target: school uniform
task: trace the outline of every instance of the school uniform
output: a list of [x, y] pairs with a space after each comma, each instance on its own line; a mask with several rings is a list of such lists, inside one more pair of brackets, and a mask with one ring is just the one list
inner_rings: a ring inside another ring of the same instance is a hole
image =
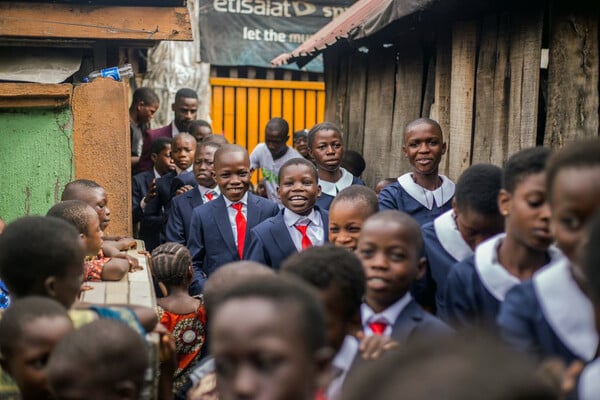
[[472, 255], [473, 251], [464, 240], [459, 230], [455, 221], [455, 214], [453, 210], [449, 210], [432, 221], [422, 226], [422, 234], [424, 242], [424, 252], [428, 262], [428, 270], [427, 277], [431, 282], [427, 285], [435, 291], [436, 315], [440, 318], [445, 319], [445, 300], [444, 291], [448, 274], [454, 264]]
[[156, 197], [146, 203], [144, 199], [147, 194], [154, 178], [157, 182], [162, 178], [155, 170], [143, 172], [134, 176], [133, 183], [133, 192], [132, 201], [133, 215], [134, 219], [139, 218], [140, 223], [138, 237], [144, 241], [145, 249], [150, 252], [160, 244], [160, 233], [162, 229], [164, 221], [164, 216], [161, 209], [154, 204]]
[[590, 300], [580, 289], [572, 276], [568, 259], [563, 258], [554, 265], [535, 274], [532, 279], [522, 283], [509, 291], [501, 307], [497, 320], [502, 338], [516, 349], [532, 353], [541, 359], [553, 356], [561, 358], [567, 365], [577, 359], [587, 362], [595, 357], [598, 347], [598, 335], [595, 328], [593, 305]]
[[321, 188], [321, 196], [317, 198], [316, 204], [322, 209], [328, 211], [333, 200], [340, 191], [352, 185], [360, 185], [364, 186], [365, 182], [361, 179], [353, 175], [344, 168], [340, 168], [342, 175], [338, 181], [334, 182], [330, 182], [319, 179], [318, 182]]
[[198, 185], [196, 187], [180, 195], [173, 198], [169, 209], [165, 233], [166, 242], [176, 242], [185, 245], [189, 236], [189, 227], [193, 209], [203, 204], [216, 199], [221, 194], [217, 185], [215, 188], [208, 188]]
[[357, 338], [348, 334], [344, 339], [342, 345], [331, 362], [333, 373], [333, 378], [326, 389], [326, 399], [331, 400], [337, 400], [341, 399], [341, 394], [343, 385], [350, 370], [354, 368], [357, 360], [359, 360], [359, 342]]
[[579, 377], [577, 389], [578, 400], [597, 400], [600, 394], [600, 358], [597, 358], [586, 366]]
[[161, 137], [172, 138], [176, 136], [179, 132], [173, 121], [172, 123], [156, 129], [148, 130], [143, 132], [143, 138], [142, 153], [136, 169], [139, 172], [150, 170], [152, 170], [153, 163], [151, 157], [151, 148], [154, 141]]
[[[368, 336], [379, 334], [389, 336], [393, 339], [401, 343], [413, 339], [426, 337], [430, 338], [443, 337], [453, 334], [453, 330], [439, 319], [423, 310], [413, 299], [409, 292], [393, 304], [380, 313], [375, 313], [365, 302], [361, 306], [361, 316], [363, 328], [363, 332]], [[383, 323], [385, 326], [381, 332], [375, 332], [371, 323]]]
[[221, 195], [217, 199], [197, 207], [193, 210], [190, 223], [187, 245], [191, 255], [195, 273], [194, 281], [190, 290], [191, 295], [200, 293], [205, 280], [219, 267], [230, 262], [238, 261], [248, 258], [250, 237], [250, 230], [266, 219], [277, 214], [279, 209], [276, 203], [247, 192], [239, 203], [243, 203], [242, 210], [246, 223], [246, 231], [244, 235], [244, 243], [242, 257], [238, 254], [238, 240], [234, 209], [230, 200]]
[[262, 222], [251, 230], [248, 259], [270, 266], [275, 270], [279, 270], [280, 264], [291, 255], [302, 250], [302, 235], [294, 225], [307, 226], [307, 234], [313, 246], [319, 246], [328, 241], [328, 213], [315, 205], [308, 216], [301, 216], [284, 207], [277, 215]]
[[176, 195], [177, 190], [184, 186], [188, 185], [194, 187], [198, 186], [193, 170], [187, 170], [173, 178], [172, 182], [171, 182], [169, 195], [172, 200]]
[[452, 208], [452, 200], [454, 196], [455, 188], [455, 184], [448, 178], [442, 175], [438, 175], [442, 181], [442, 185], [434, 191], [428, 190], [414, 182], [411, 173], [407, 173], [397, 178], [398, 181], [386, 186], [379, 194], [379, 205], [380, 211], [391, 209], [402, 211], [410, 215], [421, 225], [431, 221]]

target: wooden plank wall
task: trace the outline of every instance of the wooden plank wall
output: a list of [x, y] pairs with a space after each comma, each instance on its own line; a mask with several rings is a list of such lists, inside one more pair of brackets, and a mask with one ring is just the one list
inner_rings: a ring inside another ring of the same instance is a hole
[[[432, 32], [423, 32], [422, 38], [410, 36], [385, 48], [377, 43], [368, 43], [359, 50], [340, 50], [334, 46], [325, 52], [327, 103], [326, 118], [341, 126], [345, 133], [347, 148], [362, 152], [368, 165], [363, 177], [373, 187], [379, 179], [398, 176], [410, 169], [402, 154], [403, 127], [411, 120], [424, 116], [439, 120], [449, 149], [439, 171], [456, 180], [464, 169], [473, 163], [492, 163], [501, 166], [509, 156], [520, 149], [535, 145], [559, 146], [582, 137], [599, 136], [599, 16], [597, 12], [570, 11], [566, 0], [558, 0], [559, 7], [500, 12], [467, 21], [452, 21], [436, 25], [433, 49], [422, 39]], [[540, 67], [542, 47], [549, 47], [549, 63], [546, 71]]]

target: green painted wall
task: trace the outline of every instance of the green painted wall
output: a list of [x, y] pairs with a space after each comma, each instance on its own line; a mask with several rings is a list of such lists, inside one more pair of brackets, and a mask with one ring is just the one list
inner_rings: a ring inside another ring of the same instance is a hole
[[65, 185], [74, 175], [72, 131], [73, 133], [72, 114], [69, 108], [55, 109], [29, 109], [0, 110], [0, 215], [5, 221], [9, 222], [23, 215], [45, 215], [48, 209], [58, 201]]

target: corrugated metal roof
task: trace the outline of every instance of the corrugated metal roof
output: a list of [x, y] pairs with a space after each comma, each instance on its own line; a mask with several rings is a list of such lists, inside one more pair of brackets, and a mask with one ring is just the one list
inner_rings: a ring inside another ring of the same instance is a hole
[[291, 53], [285, 53], [272, 60], [272, 64], [276, 66], [292, 62], [297, 62], [303, 65], [316, 56], [326, 48], [333, 45], [343, 39], [359, 39], [373, 34], [393, 21], [428, 7], [437, 0], [359, 0], [342, 14], [333, 20], [303, 43]]

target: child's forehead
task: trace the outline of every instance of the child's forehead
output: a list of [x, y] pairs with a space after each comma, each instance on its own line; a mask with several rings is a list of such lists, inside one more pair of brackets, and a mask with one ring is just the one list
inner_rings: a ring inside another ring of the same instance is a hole
[[302, 163], [292, 164], [288, 165], [281, 169], [281, 174], [282, 178], [289, 177], [296, 175], [303, 174], [301, 175], [308, 174], [314, 177], [314, 168]]
[[235, 164], [243, 163], [244, 165], [249, 167], [250, 163], [248, 153], [241, 151], [225, 151], [221, 152], [216, 152], [214, 162], [219, 166], [224, 166], [224, 164], [232, 164], [237, 163]]
[[409, 225], [400, 222], [393, 219], [387, 219], [377, 218], [375, 219], [368, 219], [363, 225], [361, 233], [365, 236], [368, 236], [373, 234], [380, 233], [382, 230], [391, 231], [394, 236], [409, 236], [415, 234], [420, 234], [420, 232], [416, 232], [414, 228]]
[[422, 133], [428, 133], [433, 134], [443, 140], [442, 132], [434, 125], [427, 122], [422, 122], [408, 128], [405, 134], [405, 141], [409, 140], [409, 138], [417, 134]]
[[331, 129], [321, 129], [315, 132], [315, 140], [324, 136], [332, 137], [334, 138], [341, 139], [341, 135], [337, 130]]
[[65, 334], [72, 329], [72, 322], [70, 318], [66, 315], [48, 315], [31, 318], [22, 322], [21, 325], [21, 334], [20, 338], [28, 341], [35, 340], [49, 340]]
[[196, 143], [196, 142], [195, 138], [191, 138], [186, 136], [177, 136], [172, 145], [173, 148], [179, 148], [187, 146], [190, 147], [195, 147]]

